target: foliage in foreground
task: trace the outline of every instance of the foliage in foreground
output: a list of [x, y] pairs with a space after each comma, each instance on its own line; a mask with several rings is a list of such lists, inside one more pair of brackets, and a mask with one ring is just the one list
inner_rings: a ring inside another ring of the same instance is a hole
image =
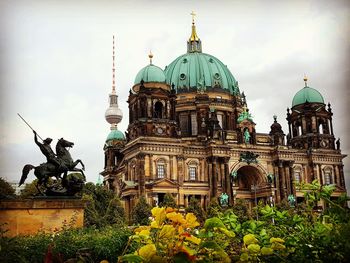
[[124, 225], [126, 220], [124, 208], [122, 206], [120, 201], [113, 191], [107, 189], [103, 186], [99, 185], [95, 185], [92, 183], [86, 183], [83, 190], [83, 195], [82, 199], [88, 201], [86, 208], [85, 207], [84, 224], [86, 226], [93, 226], [97, 228], [105, 227], [111, 225], [117, 224], [118, 225]]
[[92, 228], [76, 229], [65, 229], [54, 234], [48, 234], [40, 233], [34, 236], [19, 236], [14, 238], [4, 237], [2, 231], [0, 239], [0, 254], [1, 262], [5, 263], [9, 262], [19, 262], [42, 263], [45, 258], [49, 262], [64, 262], [69, 259], [73, 259], [83, 255], [85, 260], [79, 262], [99, 262], [103, 260], [107, 260], [111, 262], [116, 262], [118, 257], [121, 253], [131, 233], [127, 228], [106, 227], [99, 229]]
[[[129, 253], [119, 257], [119, 262], [311, 262], [350, 262], [350, 214], [345, 205], [348, 198], [342, 197], [335, 201], [331, 199], [331, 194], [336, 189], [333, 185], [321, 186], [316, 180], [310, 184], [300, 185], [305, 192], [305, 203], [293, 209], [288, 206], [284, 209], [263, 205], [256, 208], [256, 212], [259, 216], [259, 220], [253, 219], [246, 209], [243, 203], [223, 212], [213, 202], [210, 214], [217, 215], [206, 219], [204, 225], [200, 225], [199, 221], [193, 213], [181, 214], [176, 209], [168, 208], [152, 208], [153, 220], [150, 225], [138, 227], [134, 235], [130, 237], [126, 249]], [[314, 210], [321, 199], [326, 205], [327, 209], [322, 212]]]

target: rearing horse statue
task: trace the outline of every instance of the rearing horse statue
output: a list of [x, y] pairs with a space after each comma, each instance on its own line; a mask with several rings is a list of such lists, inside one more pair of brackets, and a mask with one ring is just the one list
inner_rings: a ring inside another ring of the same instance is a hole
[[[85, 168], [83, 162], [79, 159], [74, 162], [69, 152], [66, 148], [69, 147], [73, 147], [74, 143], [67, 141], [62, 138], [58, 140], [56, 146], [56, 150], [57, 156], [56, 160], [58, 163], [58, 165], [48, 161], [48, 162], [40, 164], [39, 166], [34, 166], [30, 164], [25, 165], [23, 169], [21, 178], [19, 184], [19, 186], [23, 184], [27, 177], [29, 172], [34, 168], [34, 175], [38, 178], [38, 182], [36, 186], [41, 194], [38, 186], [43, 185], [48, 189], [49, 188], [47, 184], [50, 177], [56, 177], [57, 181], [61, 180], [62, 187], [66, 187], [70, 184], [67, 181], [67, 175], [69, 171], [80, 172], [86, 181], [85, 175], [83, 171]], [[76, 167], [80, 163], [83, 169], [76, 168]], [[64, 174], [63, 179], [61, 176], [62, 172]]]

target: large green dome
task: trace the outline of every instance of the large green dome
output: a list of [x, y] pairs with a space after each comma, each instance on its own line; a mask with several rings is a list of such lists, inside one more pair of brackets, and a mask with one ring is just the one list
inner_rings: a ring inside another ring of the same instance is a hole
[[125, 138], [124, 134], [120, 131], [116, 129], [115, 129], [111, 130], [111, 131], [107, 137], [106, 142], [113, 140], [125, 140]]
[[135, 85], [141, 83], [141, 79], [142, 80], [145, 82], [165, 82], [165, 75], [162, 69], [152, 64], [150, 64], [140, 70], [136, 76], [134, 83]]
[[194, 91], [192, 90], [202, 89], [206, 90], [214, 88], [221, 88], [233, 94], [238, 94], [239, 92], [238, 84], [229, 69], [220, 60], [213, 56], [202, 52], [189, 52], [183, 55], [182, 55], [177, 58], [165, 68], [166, 81], [170, 85], [174, 84], [177, 91], [178, 92]]
[[292, 107], [302, 104], [307, 103], [305, 102], [314, 103], [323, 103], [324, 105], [324, 100], [320, 92], [315, 89], [305, 86], [305, 87], [297, 92], [293, 98], [292, 103]]

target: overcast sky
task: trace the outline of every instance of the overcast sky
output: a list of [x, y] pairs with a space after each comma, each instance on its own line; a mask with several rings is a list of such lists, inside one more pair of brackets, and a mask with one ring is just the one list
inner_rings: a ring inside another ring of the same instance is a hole
[[[50, 137], [54, 139], [53, 147], [61, 136], [76, 143], [70, 152], [73, 158], [84, 160], [88, 180], [96, 182], [104, 164], [103, 144], [111, 128], [104, 118], [112, 81], [112, 35], [116, 34], [116, 89], [119, 96], [119, 104], [125, 116], [118, 128], [124, 132], [128, 124], [127, 96], [138, 71], [147, 64], [149, 49], [154, 54], [153, 63], [163, 68], [186, 51], [186, 41], [190, 35], [192, 9], [196, 12], [197, 32], [202, 41], [203, 51], [219, 58], [231, 71], [247, 97], [248, 105], [256, 123], [257, 132], [268, 133], [275, 113], [287, 134], [286, 108], [291, 106], [293, 95], [303, 87], [304, 72], [309, 78], [308, 85], [319, 90], [327, 103], [331, 102], [334, 115], [334, 135], [341, 138], [342, 153], [350, 154], [349, 122], [350, 84], [349, 60], [350, 42], [350, 5], [348, 1], [181, 1], [48, 1], [0, 1], [0, 86], [0, 176], [12, 181], [19, 181], [24, 164], [38, 165], [46, 160], [33, 141], [33, 132], [18, 118], [17, 113], [21, 113], [43, 138]], [[348, 156], [344, 161], [346, 177], [350, 177], [350, 164]], [[27, 181], [35, 179], [32, 172]]]

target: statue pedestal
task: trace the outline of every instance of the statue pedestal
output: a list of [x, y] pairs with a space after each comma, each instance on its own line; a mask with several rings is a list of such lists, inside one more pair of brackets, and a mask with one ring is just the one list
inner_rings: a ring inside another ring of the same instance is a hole
[[3, 229], [8, 229], [7, 236], [36, 234], [38, 231], [42, 231], [50, 233], [59, 230], [64, 226], [76, 228], [83, 227], [85, 202], [80, 199], [68, 198], [59, 198], [40, 198], [20, 200], [1, 200], [0, 205], [0, 224]]

